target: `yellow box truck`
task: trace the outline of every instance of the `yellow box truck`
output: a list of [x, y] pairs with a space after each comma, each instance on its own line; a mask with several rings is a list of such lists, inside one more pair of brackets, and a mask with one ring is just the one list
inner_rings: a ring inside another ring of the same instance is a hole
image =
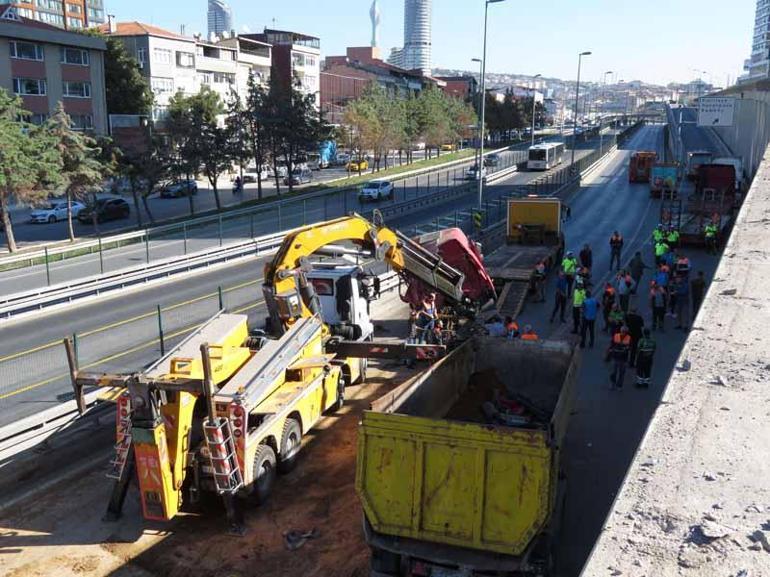
[[579, 361], [579, 350], [563, 341], [524, 342], [488, 337], [473, 337], [425, 372], [377, 400], [361, 419], [359, 435], [356, 487], [363, 506], [365, 534], [372, 551], [370, 575], [379, 577], [412, 576], [444, 577], [548, 575], [552, 561], [550, 553], [563, 497], [560, 452], [567, 427]]

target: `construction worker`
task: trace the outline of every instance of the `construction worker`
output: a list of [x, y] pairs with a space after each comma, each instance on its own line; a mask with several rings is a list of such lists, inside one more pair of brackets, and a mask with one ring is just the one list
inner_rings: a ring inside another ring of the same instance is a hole
[[583, 303], [581, 333], [581, 341], [580, 348], [585, 348], [586, 340], [586, 334], [588, 333], [590, 337], [589, 347], [593, 349], [595, 338], [595, 325], [600, 305], [596, 298], [592, 294], [590, 290], [587, 290], [585, 299]]
[[616, 270], [620, 268], [622, 250], [624, 242], [622, 235], [616, 230], [611, 237], [609, 242], [611, 250], [611, 255], [610, 270], [612, 270], [614, 264], [616, 263]]
[[653, 313], [652, 330], [658, 329], [662, 332], [664, 332], [664, 326], [666, 306], [666, 291], [665, 287], [658, 285], [653, 281], [650, 293], [651, 306]]
[[579, 257], [581, 266], [590, 270], [593, 264], [592, 250], [589, 244], [584, 244], [579, 254]]
[[535, 290], [537, 297], [536, 302], [545, 302], [545, 291], [546, 269], [545, 261], [539, 261], [535, 268], [534, 277]]
[[668, 232], [666, 236], [666, 241], [670, 248], [673, 249], [677, 248], [679, 244], [679, 231], [674, 227], [670, 225]]
[[520, 332], [518, 323], [510, 316], [506, 316], [505, 323], [506, 335], [509, 340], [512, 340], [520, 336]]
[[628, 328], [628, 333], [631, 338], [631, 342], [629, 354], [629, 367], [634, 367], [637, 353], [637, 347], [640, 339], [642, 338], [644, 326], [644, 319], [638, 312], [637, 307], [632, 307], [626, 315], [625, 318], [625, 324]]
[[633, 279], [627, 272], [623, 270], [616, 275], [615, 286], [621, 310], [625, 313], [628, 312], [631, 292], [634, 287]]
[[675, 309], [676, 323], [675, 329], [680, 329], [685, 331], [689, 331], [690, 297], [690, 287], [687, 278], [681, 276], [676, 278], [674, 286], [676, 301]]
[[572, 251], [568, 251], [562, 261], [562, 269], [566, 278], [568, 287], [567, 296], [571, 296], [573, 285], [577, 269], [577, 261]]
[[572, 305], [573, 327], [572, 334], [577, 334], [580, 327], [582, 314], [582, 309], [586, 296], [586, 291], [581, 282], [579, 282], [574, 289], [572, 297]]
[[691, 268], [689, 258], [681, 253], [677, 253], [676, 258], [674, 265], [674, 270], [677, 275], [688, 279]]
[[704, 231], [705, 242], [708, 254], [717, 254], [717, 243], [718, 227], [712, 222], [705, 226]]
[[705, 294], [706, 288], [706, 282], [704, 273], [701, 269], [697, 274], [696, 278], [691, 281], [691, 289], [692, 315], [693, 321], [697, 315]]
[[666, 236], [664, 231], [664, 227], [662, 223], [659, 223], [653, 231], [653, 245], [663, 241]]
[[643, 259], [640, 251], [637, 251], [629, 263], [628, 270], [634, 282], [634, 286], [630, 294], [636, 294], [638, 288], [641, 282], [645, 269], [652, 268], [646, 264]]
[[559, 313], [560, 323], [566, 323], [564, 316], [568, 295], [568, 285], [565, 273], [560, 270], [556, 283], [556, 289], [555, 294], [554, 307], [551, 316], [550, 321], [552, 324], [558, 311]]
[[670, 280], [670, 268], [664, 263], [661, 263], [658, 267], [654, 279], [655, 284], [662, 287], [667, 288]]
[[652, 337], [650, 330], [645, 328], [642, 337], [639, 341], [636, 362], [636, 368], [637, 376], [636, 387], [649, 388], [651, 380], [651, 374], [653, 359], [656, 349], [656, 343]]
[[610, 349], [610, 354], [613, 361], [613, 371], [610, 377], [611, 383], [611, 388], [617, 390], [622, 389], [624, 383], [626, 368], [628, 361], [631, 339], [628, 333], [628, 328], [624, 326], [613, 337]]
[[423, 344], [430, 343], [432, 338], [433, 330], [437, 316], [437, 312], [435, 300], [436, 298], [436, 293], [432, 292], [425, 297], [417, 311], [416, 325], [417, 331], [417, 344]]
[[664, 240], [656, 242], [654, 247], [655, 261], [656, 265], [660, 265], [664, 261], [665, 257], [669, 250], [669, 247]]
[[504, 323], [502, 318], [498, 315], [495, 315], [486, 322], [485, 327], [489, 336], [494, 337], [507, 337], [506, 325]]
[[603, 331], [606, 332], [609, 330], [609, 314], [616, 302], [616, 292], [611, 283], [607, 282], [604, 291], [602, 295], [601, 306], [604, 322]]
[[540, 340], [538, 336], [534, 331], [531, 325], [526, 325], [523, 333], [521, 336], [522, 341], [535, 341]]
[[610, 335], [613, 336], [619, 332], [624, 323], [625, 317], [624, 313], [621, 309], [619, 304], [615, 303], [612, 307], [609, 313], [608, 320]]

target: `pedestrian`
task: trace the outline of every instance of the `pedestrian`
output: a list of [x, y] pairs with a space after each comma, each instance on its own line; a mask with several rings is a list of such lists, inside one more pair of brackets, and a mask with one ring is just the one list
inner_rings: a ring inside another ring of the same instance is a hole
[[523, 333], [521, 336], [522, 341], [538, 341], [539, 339], [538, 335], [534, 331], [531, 325], [526, 325]]
[[586, 340], [586, 334], [588, 333], [590, 337], [589, 346], [593, 349], [595, 340], [595, 325], [599, 307], [599, 303], [590, 290], [586, 292], [586, 297], [583, 303], [581, 333], [581, 341], [580, 348], [585, 348]]
[[562, 261], [562, 269], [566, 278], [568, 287], [567, 296], [571, 295], [577, 267], [577, 261], [572, 251], [568, 251]]
[[666, 236], [666, 242], [671, 249], [676, 249], [679, 244], [679, 232], [674, 226], [670, 226], [668, 232]]
[[628, 269], [634, 282], [634, 286], [632, 290], [632, 294], [636, 294], [638, 287], [639, 287], [644, 274], [644, 270], [652, 268], [643, 261], [641, 252], [637, 251], [631, 261], [629, 262]]
[[638, 312], [637, 307], [632, 307], [625, 317], [625, 324], [628, 328], [628, 332], [631, 340], [629, 355], [629, 367], [634, 367], [637, 354], [637, 349], [639, 341], [642, 337], [644, 328], [644, 319]]
[[692, 315], [693, 320], [696, 318], [705, 294], [706, 288], [706, 283], [704, 271], [700, 270], [697, 274], [696, 278], [691, 281], [691, 289]]
[[551, 316], [550, 321], [552, 324], [558, 311], [561, 324], [566, 322], [564, 317], [568, 294], [568, 286], [566, 276], [564, 272], [560, 270], [556, 283], [556, 290], [555, 294], [554, 307]]
[[591, 269], [593, 264], [592, 250], [589, 244], [585, 244], [579, 254], [580, 263], [584, 268]]
[[416, 321], [417, 331], [417, 344], [429, 344], [432, 338], [433, 329], [437, 318], [437, 314], [435, 301], [436, 297], [436, 293], [432, 292], [427, 295], [418, 308]]
[[637, 378], [636, 387], [649, 388], [651, 381], [651, 374], [653, 359], [656, 349], [656, 343], [652, 337], [650, 330], [645, 328], [643, 332], [643, 336], [640, 340], [638, 344], [637, 360], [636, 364]]
[[536, 297], [536, 302], [545, 302], [545, 291], [546, 269], [545, 261], [539, 261], [535, 268], [534, 278]]
[[625, 272], [627, 271], [620, 271], [616, 276], [615, 286], [621, 310], [626, 314], [628, 311], [631, 292], [634, 287], [633, 280], [630, 275]]
[[610, 335], [613, 336], [619, 332], [624, 323], [625, 316], [623, 312], [620, 307], [620, 305], [615, 303], [609, 313], [608, 325], [609, 324]]
[[616, 264], [616, 270], [620, 269], [622, 249], [624, 242], [622, 235], [616, 230], [611, 237], [609, 242], [611, 250], [611, 255], [610, 270], [612, 270], [614, 264]]
[[717, 226], [712, 222], [704, 226], [704, 237], [707, 250], [708, 253], [716, 255], [718, 251], [717, 250], [717, 236], [719, 231]]
[[663, 287], [653, 282], [650, 292], [651, 306], [653, 313], [652, 330], [658, 329], [662, 332], [664, 332], [665, 313], [666, 307], [666, 289]]
[[509, 340], [513, 340], [520, 336], [519, 326], [515, 319], [514, 320], [511, 316], [507, 316], [505, 322], [506, 335]]
[[663, 223], [659, 223], [653, 231], [652, 237], [653, 241], [653, 246], [664, 240], [666, 235], [665, 235]]
[[677, 325], [674, 327], [688, 332], [690, 320], [689, 318], [690, 310], [690, 287], [686, 278], [679, 276], [675, 285], [676, 307], [675, 313]]
[[610, 282], [607, 282], [602, 296], [601, 306], [604, 322], [603, 332], [608, 332], [609, 328], [609, 316], [611, 311], [616, 303], [616, 291]]
[[628, 333], [627, 327], [623, 326], [620, 331], [613, 336], [610, 352], [613, 363], [613, 371], [610, 377], [612, 389], [617, 390], [622, 389], [624, 384], [626, 368], [627, 365], [631, 339]]
[[488, 335], [492, 337], [507, 337], [507, 329], [505, 324], [502, 319], [499, 315], [495, 315], [489, 319], [485, 325]]
[[572, 305], [573, 327], [572, 334], [578, 334], [581, 323], [582, 308], [586, 297], [586, 292], [582, 284], [577, 284], [572, 295]]
[[665, 290], [668, 286], [670, 278], [670, 270], [668, 266], [663, 262], [662, 264], [658, 266], [655, 274], [654, 281], [657, 286], [662, 286]]
[[654, 247], [655, 261], [656, 266], [658, 266], [664, 262], [665, 256], [669, 249], [668, 245], [662, 240], [658, 242], [657, 241]]
[[675, 274], [684, 277], [688, 281], [691, 268], [690, 261], [688, 257], [678, 252], [675, 259], [674, 266], [674, 270]]

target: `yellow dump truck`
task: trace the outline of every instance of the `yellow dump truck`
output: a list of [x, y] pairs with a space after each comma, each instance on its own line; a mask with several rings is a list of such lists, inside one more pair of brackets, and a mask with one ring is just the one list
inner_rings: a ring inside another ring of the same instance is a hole
[[356, 487], [363, 506], [365, 534], [372, 551], [371, 576], [492, 576], [549, 575], [552, 546], [564, 492], [560, 464], [560, 452], [567, 427], [580, 360], [578, 349], [563, 341], [521, 342], [489, 337], [473, 337], [429, 369], [380, 398], [363, 415], [359, 431]]
[[561, 201], [557, 198], [522, 198], [509, 200], [507, 210], [506, 236], [504, 244], [492, 252], [485, 254], [484, 263], [488, 273], [493, 278], [498, 296], [497, 309], [501, 315], [519, 316], [528, 295], [535, 287], [535, 270], [538, 263], [543, 262], [547, 273], [553, 265], [559, 264], [564, 247], [564, 239], [561, 227]]

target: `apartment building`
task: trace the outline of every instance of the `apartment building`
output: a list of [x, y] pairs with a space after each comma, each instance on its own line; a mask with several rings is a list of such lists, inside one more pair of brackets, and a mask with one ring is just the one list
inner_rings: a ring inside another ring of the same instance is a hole
[[107, 132], [107, 119], [104, 64], [105, 41], [101, 39], [67, 31], [20, 15], [16, 6], [0, 7], [0, 87], [22, 98], [25, 109], [31, 113], [30, 120], [38, 124], [44, 122], [56, 108], [59, 102], [63, 103], [65, 111], [70, 115], [75, 128], [101, 134]]
[[103, 0], [38, 0], [30, 1], [8, 0], [0, 0], [0, 11], [3, 4], [15, 5], [20, 16], [69, 30], [75, 30], [97, 26], [102, 24], [106, 21]]
[[169, 100], [178, 92], [188, 95], [199, 93], [201, 87], [206, 86], [219, 94], [223, 101], [227, 101], [232, 91], [238, 92], [242, 98], [246, 95], [249, 74], [253, 73], [265, 82], [269, 79], [271, 63], [271, 48], [268, 44], [238, 36], [211, 37], [208, 41], [198, 37], [187, 37], [150, 25], [138, 22], [109, 23], [101, 27], [103, 33], [120, 38], [127, 50], [138, 62], [155, 96], [152, 116], [155, 121], [162, 121], [167, 115]]

